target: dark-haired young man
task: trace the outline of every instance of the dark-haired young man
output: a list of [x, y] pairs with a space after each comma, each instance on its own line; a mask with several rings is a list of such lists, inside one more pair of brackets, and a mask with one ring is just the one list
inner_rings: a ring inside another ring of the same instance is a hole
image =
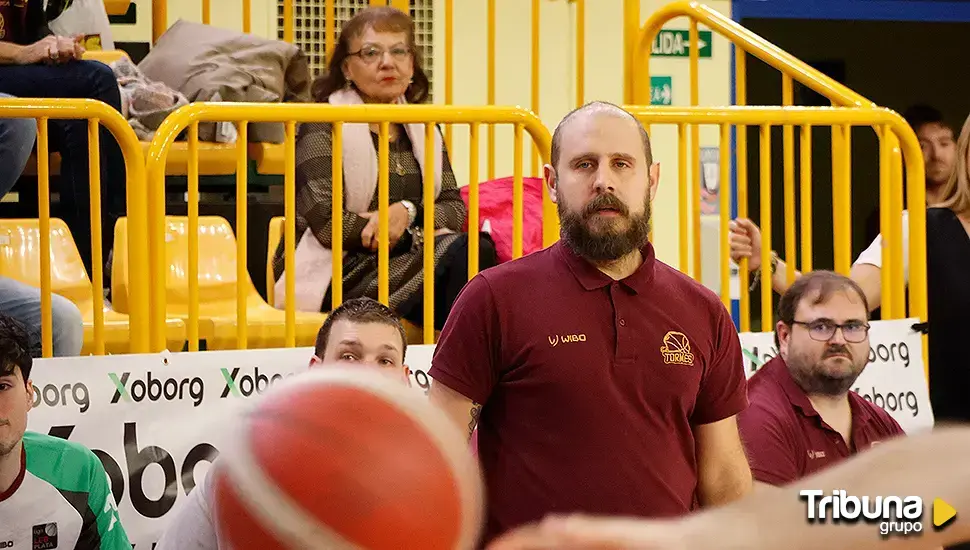
[[779, 353], [748, 380], [749, 407], [739, 415], [739, 425], [755, 481], [777, 486], [786, 485], [884, 441], [905, 434], [898, 423], [886, 412], [850, 389], [867, 364], [870, 350], [868, 334], [868, 305], [862, 289], [851, 279], [829, 271], [816, 271], [799, 278], [781, 297], [775, 335]]
[[[310, 369], [321, 365], [348, 364], [359, 364], [363, 367], [381, 369], [392, 375], [399, 375], [404, 383], [409, 383], [409, 369], [404, 363], [406, 348], [406, 334], [398, 316], [393, 310], [373, 299], [364, 297], [346, 301], [330, 313], [320, 330], [316, 342], [314, 355], [310, 360]], [[188, 501], [169, 525], [154, 550], [215, 550], [219, 548], [216, 530], [213, 523], [213, 498], [212, 477], [207, 476], [204, 482], [188, 495]]]
[[27, 331], [17, 321], [0, 313], [0, 534], [11, 549], [46, 548], [73, 548], [77, 550], [128, 550], [132, 547], [121, 524], [107, 474], [98, 458], [88, 449], [76, 443], [42, 434], [26, 431], [27, 415], [33, 401], [33, 388], [30, 378], [32, 363]]
[[[956, 131], [937, 108], [923, 104], [915, 104], [903, 111], [903, 116], [918, 138], [925, 166], [926, 202], [929, 207], [942, 203], [944, 186], [952, 174], [956, 165], [957, 150], [956, 143]], [[877, 200], [875, 209], [866, 220], [866, 240], [871, 243], [880, 236], [880, 208]], [[870, 254], [864, 259], [871, 260], [872, 265], [881, 266], [881, 256], [873, 246], [881, 248], [881, 239], [866, 251]], [[903, 217], [903, 227], [908, 229], [908, 217]], [[904, 231], [904, 237], [908, 239], [908, 231]], [[906, 211], [903, 216], [909, 216]]]

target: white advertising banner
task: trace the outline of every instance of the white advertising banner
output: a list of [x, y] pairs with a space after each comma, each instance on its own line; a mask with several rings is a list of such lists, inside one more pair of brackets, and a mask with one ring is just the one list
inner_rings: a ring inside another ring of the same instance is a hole
[[182, 353], [149, 355], [127, 355], [44, 360], [36, 361], [32, 374], [36, 389], [33, 410], [29, 413], [28, 429], [76, 441], [92, 449], [106, 466], [123, 525], [136, 548], [150, 549], [159, 537], [167, 521], [189, 492], [200, 482], [226, 439], [225, 426], [246, 400], [286, 376], [306, 370], [313, 349]]
[[[226, 426], [245, 402], [283, 378], [306, 370], [313, 350], [308, 348], [266, 350], [154, 354], [36, 360], [32, 376], [36, 389], [33, 409], [29, 415], [28, 429], [76, 441], [92, 449], [106, 466], [125, 529], [136, 548], [151, 548], [188, 493], [201, 481], [227, 438]], [[891, 413], [907, 432], [931, 427], [933, 422], [924, 378], [920, 336], [911, 330], [912, 321], [873, 322], [871, 361], [856, 385], [857, 391]], [[741, 334], [747, 375], [776, 353], [772, 333]], [[430, 385], [429, 369], [434, 346], [409, 346], [407, 358], [415, 391], [426, 392]]]

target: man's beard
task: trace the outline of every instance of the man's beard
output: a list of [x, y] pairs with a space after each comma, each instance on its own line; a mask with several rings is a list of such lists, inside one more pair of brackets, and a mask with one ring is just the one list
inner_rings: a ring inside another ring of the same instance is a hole
[[[651, 217], [651, 208], [649, 197], [645, 202], [643, 214], [631, 216], [626, 205], [613, 194], [602, 194], [590, 201], [581, 212], [571, 212], [561, 200], [557, 203], [561, 229], [561, 236], [577, 255], [594, 262], [601, 262], [617, 260], [636, 250], [642, 249], [647, 243], [649, 238]], [[605, 219], [598, 222], [604, 227], [595, 233], [590, 230], [590, 222], [595, 214], [604, 209], [611, 209], [620, 214], [609, 220]], [[622, 231], [611, 226], [620, 224], [626, 220], [629, 226]]]
[[[830, 396], [840, 396], [849, 391], [865, 367], [868, 357], [860, 358], [854, 357], [850, 349], [846, 346], [833, 345], [828, 347], [817, 361], [797, 353], [793, 354], [789, 353], [788, 363], [789, 371], [797, 383], [806, 393]], [[846, 354], [853, 367], [850, 373], [843, 376], [830, 376], [822, 365], [829, 358], [840, 353]]]

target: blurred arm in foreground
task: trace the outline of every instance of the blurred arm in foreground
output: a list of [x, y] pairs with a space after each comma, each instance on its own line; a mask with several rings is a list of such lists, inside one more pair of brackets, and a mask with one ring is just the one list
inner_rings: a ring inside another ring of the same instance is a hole
[[[966, 469], [966, 458], [970, 452], [970, 427], [945, 427], [933, 432], [890, 441], [827, 470], [782, 488], [758, 490], [748, 497], [729, 505], [696, 514], [679, 520], [663, 521], [575, 516], [548, 518], [540, 524], [524, 527], [509, 533], [491, 545], [488, 550], [531, 550], [561, 548], [596, 550], [680, 550], [714, 548], [725, 550], [742, 549], [753, 550], [783, 548], [790, 550], [841, 549], [857, 550], [907, 548], [934, 548], [970, 540], [970, 521], [958, 517], [939, 532], [932, 527], [932, 503], [935, 498], [943, 499], [958, 511], [970, 509], [970, 469]], [[830, 495], [832, 489], [842, 489], [852, 496], [921, 496], [923, 501], [923, 533], [918, 535], [881, 537], [878, 525], [864, 522], [811, 524], [806, 520], [806, 501], [798, 496], [802, 489], [819, 489]]]

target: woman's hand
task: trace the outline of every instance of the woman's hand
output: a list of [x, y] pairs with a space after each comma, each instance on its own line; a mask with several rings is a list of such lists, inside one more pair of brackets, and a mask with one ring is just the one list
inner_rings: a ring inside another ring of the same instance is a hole
[[23, 48], [19, 61], [22, 64], [46, 63], [50, 65], [64, 63], [82, 58], [85, 50], [82, 44], [83, 35], [79, 35], [74, 38], [50, 35], [38, 41]]
[[745, 218], [739, 218], [730, 222], [730, 256], [735, 263], [739, 263], [742, 258], [748, 258], [748, 270], [753, 271], [759, 269], [761, 260], [761, 238], [760, 229], [751, 221]]
[[[388, 229], [389, 245], [389, 249], [393, 249], [401, 238], [408, 227], [409, 223], [409, 215], [407, 209], [399, 202], [390, 205], [389, 210], [389, 224]], [[361, 241], [363, 246], [373, 251], [378, 251], [379, 212], [377, 211], [360, 214], [360, 216], [368, 219], [368, 222], [361, 234]]]

